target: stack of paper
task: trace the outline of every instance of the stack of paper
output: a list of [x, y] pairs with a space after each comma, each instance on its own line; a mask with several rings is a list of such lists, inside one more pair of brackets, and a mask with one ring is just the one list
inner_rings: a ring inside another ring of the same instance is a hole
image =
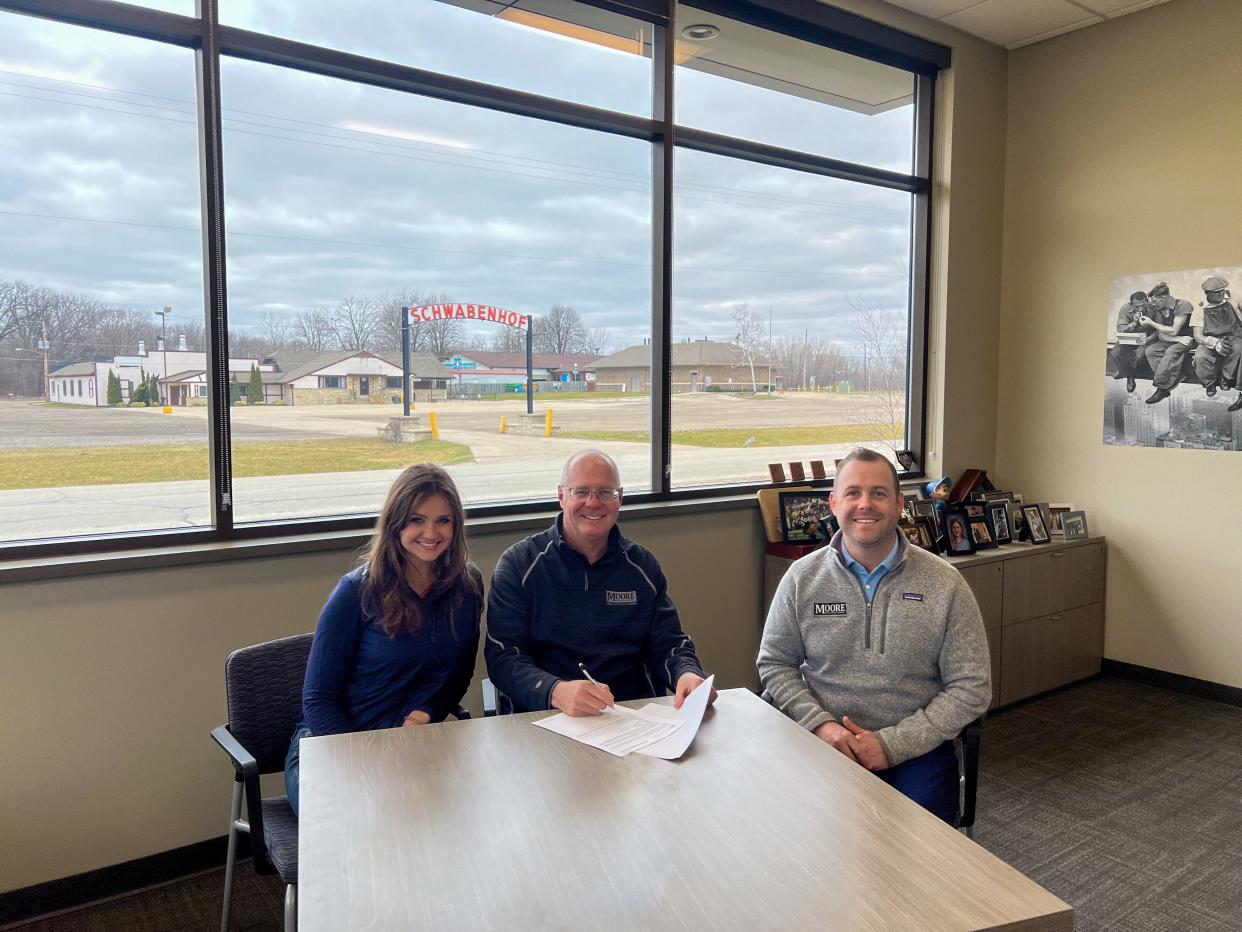
[[620, 757], [635, 752], [665, 759], [676, 759], [683, 755], [695, 736], [705, 713], [714, 680], [712, 675], [688, 696], [680, 709], [653, 703], [636, 710], [615, 705], [596, 716], [574, 717], [561, 713], [533, 722], [538, 726]]

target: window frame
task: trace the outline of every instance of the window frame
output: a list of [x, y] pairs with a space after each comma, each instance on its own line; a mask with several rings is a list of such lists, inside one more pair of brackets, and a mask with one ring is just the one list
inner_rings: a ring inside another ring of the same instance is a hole
[[[642, 504], [753, 495], [765, 482], [671, 488], [671, 404], [673, 164], [678, 147], [909, 192], [912, 197], [906, 421], [909, 448], [924, 461], [926, 425], [928, 294], [930, 257], [933, 106], [937, 73], [951, 64], [950, 48], [814, 0], [685, 0], [687, 6], [909, 71], [915, 79], [914, 160], [910, 175], [676, 125], [673, 118], [676, 0], [577, 0], [583, 4], [639, 18], [653, 25], [651, 118], [619, 113], [219, 24], [218, 0], [197, 0], [197, 16], [185, 16], [107, 0], [0, 0], [0, 10], [181, 46], [195, 51], [208, 392], [210, 525], [192, 529], [133, 531], [0, 544], [0, 561], [92, 554], [169, 546], [191, 546], [359, 530], [373, 526], [376, 513], [233, 523], [220, 63], [227, 56], [641, 140], [651, 145], [652, 359], [650, 490], [627, 495], [627, 503]], [[496, 518], [546, 511], [555, 505], [551, 492], [545, 497], [525, 501], [471, 505], [470, 518]], [[810, 484], [830, 487], [831, 478]]]

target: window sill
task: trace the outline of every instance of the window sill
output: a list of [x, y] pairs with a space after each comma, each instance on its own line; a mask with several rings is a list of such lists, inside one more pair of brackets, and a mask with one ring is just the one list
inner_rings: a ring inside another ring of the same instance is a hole
[[[0, 565], [0, 585], [12, 583], [225, 562], [260, 557], [280, 557], [299, 554], [360, 549], [372, 534], [368, 527], [348, 530], [226, 541], [207, 541], [112, 552], [52, 556], [9, 561]], [[623, 507], [622, 520], [629, 521], [756, 508], [758, 503], [752, 493], [635, 504]], [[515, 540], [546, 527], [559, 511], [555, 507], [514, 515], [471, 518], [467, 522], [468, 533], [483, 534], [512, 533]]]

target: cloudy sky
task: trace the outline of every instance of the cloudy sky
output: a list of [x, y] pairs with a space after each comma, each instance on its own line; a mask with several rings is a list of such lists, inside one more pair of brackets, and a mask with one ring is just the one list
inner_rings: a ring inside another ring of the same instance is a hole
[[[589, 326], [609, 328], [613, 351], [650, 336], [650, 147], [641, 142], [227, 58], [222, 67], [229, 309], [234, 327], [387, 291], [410, 289], [539, 314], [555, 303], [574, 305]], [[193, 59], [191, 51], [0, 12], [0, 276], [82, 293], [117, 306], [151, 310], [172, 304], [173, 322], [202, 320], [202, 282]], [[773, 317], [775, 336], [820, 335], [850, 346], [857, 338], [851, 301], [905, 313], [910, 196], [683, 150], [676, 155], [674, 338], [731, 338], [730, 309], [741, 302]], [[408, 3], [397, 19], [390, 5], [221, 0], [225, 23], [629, 113], [649, 115], [650, 59], [548, 34], [437, 2]], [[678, 68], [680, 122], [901, 171], [910, 165], [912, 106], [868, 116]], [[189, 14], [191, 0], [163, 0], [150, 6]]]

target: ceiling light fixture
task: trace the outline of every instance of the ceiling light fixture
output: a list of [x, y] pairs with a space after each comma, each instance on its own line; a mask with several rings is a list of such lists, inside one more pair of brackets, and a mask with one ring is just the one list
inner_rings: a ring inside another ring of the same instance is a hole
[[707, 41], [718, 37], [720, 33], [720, 29], [714, 25], [708, 24], [694, 24], [684, 27], [681, 31], [681, 35], [685, 38], [694, 41]]

